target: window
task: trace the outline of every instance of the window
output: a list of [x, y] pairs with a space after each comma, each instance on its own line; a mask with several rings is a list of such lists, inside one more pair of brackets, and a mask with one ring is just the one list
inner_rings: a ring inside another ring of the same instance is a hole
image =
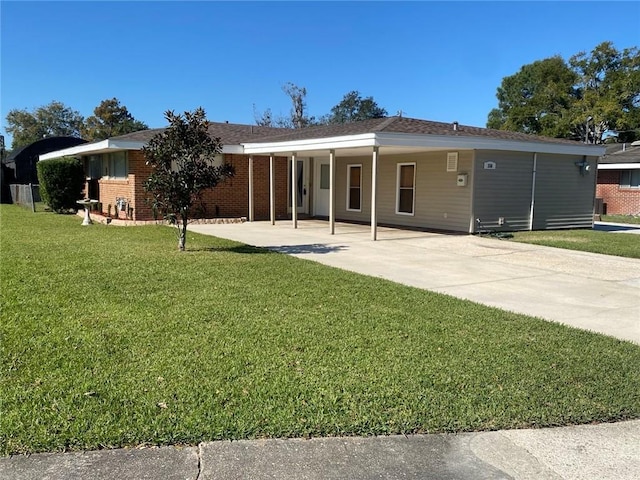
[[123, 152], [119, 152], [108, 154], [108, 170], [110, 178], [123, 179], [127, 179], [127, 171], [126, 152], [122, 151]]
[[361, 177], [362, 165], [347, 165], [347, 172], [348, 181], [347, 190], [347, 211], [361, 211], [361, 196], [362, 192], [361, 183]]
[[320, 189], [327, 190], [330, 188], [330, 166], [327, 164], [320, 164]]
[[415, 163], [405, 163], [397, 165], [397, 194], [396, 213], [399, 214], [414, 215], [415, 193], [415, 171], [416, 167]]
[[633, 188], [640, 188], [640, 169], [633, 170], [625, 170], [621, 172], [620, 179], [620, 187]]

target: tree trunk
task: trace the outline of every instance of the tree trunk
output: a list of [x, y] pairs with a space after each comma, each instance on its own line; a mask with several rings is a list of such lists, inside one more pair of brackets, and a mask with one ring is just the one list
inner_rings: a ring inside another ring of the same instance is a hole
[[179, 251], [185, 251], [186, 245], [186, 239], [187, 227], [188, 219], [186, 215], [182, 215], [181, 222], [182, 220], [182, 224], [180, 228], [179, 240], [178, 247]]

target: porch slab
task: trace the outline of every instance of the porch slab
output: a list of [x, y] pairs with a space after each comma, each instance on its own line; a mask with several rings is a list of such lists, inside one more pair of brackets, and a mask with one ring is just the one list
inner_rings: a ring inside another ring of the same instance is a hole
[[442, 293], [519, 313], [525, 314], [608, 335], [640, 344], [640, 260], [567, 250], [470, 235], [453, 235], [388, 228], [378, 228], [378, 241], [370, 240], [370, 226], [338, 223], [334, 235], [329, 235], [328, 222], [317, 220], [299, 220], [297, 229], [293, 229], [291, 221], [280, 221], [273, 225], [268, 222], [249, 222], [240, 224], [194, 225], [189, 227], [191, 231], [230, 239], [254, 246], [263, 247], [327, 265]]

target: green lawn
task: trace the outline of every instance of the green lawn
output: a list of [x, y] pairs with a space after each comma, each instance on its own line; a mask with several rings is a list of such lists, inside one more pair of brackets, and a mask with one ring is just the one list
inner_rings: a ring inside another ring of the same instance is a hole
[[605, 222], [619, 223], [634, 224], [640, 224], [640, 216], [636, 215], [637, 216], [629, 215], [602, 215], [602, 221]]
[[615, 233], [583, 229], [578, 230], [564, 230], [520, 232], [514, 232], [512, 240], [517, 242], [537, 244], [567, 249], [596, 253], [632, 258], [640, 258], [640, 235], [627, 233]]
[[469, 431], [588, 423], [640, 418], [640, 347], [634, 344], [495, 309], [211, 237], [189, 233], [186, 253], [177, 252], [174, 233], [167, 227], [81, 226], [81, 217], [29, 211], [4, 204], [0, 208], [0, 356], [0, 448], [1, 454], [105, 448], [144, 444], [188, 444], [217, 439]]

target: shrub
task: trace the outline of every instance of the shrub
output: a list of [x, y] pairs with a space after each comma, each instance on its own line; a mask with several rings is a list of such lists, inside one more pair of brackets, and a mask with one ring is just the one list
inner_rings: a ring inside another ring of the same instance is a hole
[[81, 198], [85, 180], [83, 165], [79, 160], [71, 157], [63, 157], [63, 158], [41, 161], [36, 164], [41, 196], [44, 202], [55, 212], [60, 213], [70, 209], [77, 209], [76, 201]]

